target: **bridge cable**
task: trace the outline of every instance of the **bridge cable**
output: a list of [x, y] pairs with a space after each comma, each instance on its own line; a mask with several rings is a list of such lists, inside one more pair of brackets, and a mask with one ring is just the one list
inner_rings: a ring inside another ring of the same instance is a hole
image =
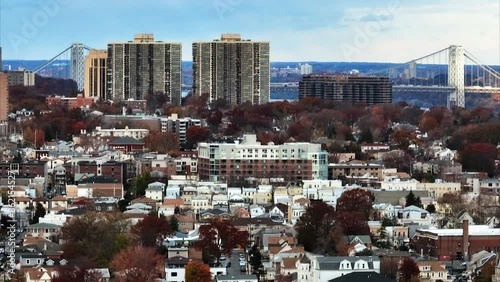
[[431, 54], [425, 56], [412, 60], [405, 63], [399, 64], [390, 68], [374, 72], [370, 72], [365, 75], [371, 75], [384, 72], [385, 71], [387, 71], [395, 69], [406, 66], [407, 65], [414, 61], [418, 61], [430, 56], [432, 56], [436, 54], [450, 49], [450, 47], [447, 47], [443, 49], [435, 52]]
[[46, 62], [33, 70], [34, 73], [36, 73], [50, 64], [56, 60], [59, 56], [63, 54], [67, 51], [72, 48], [72, 45], [71, 45], [63, 51], [58, 54], [57, 55]]

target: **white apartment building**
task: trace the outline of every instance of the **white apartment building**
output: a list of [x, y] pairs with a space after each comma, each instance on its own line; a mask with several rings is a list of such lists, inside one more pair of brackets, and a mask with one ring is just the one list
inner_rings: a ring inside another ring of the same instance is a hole
[[131, 137], [136, 139], [141, 140], [147, 135], [149, 134], [149, 130], [147, 129], [130, 129], [126, 126], [125, 129], [115, 129], [117, 128], [109, 129], [104, 129], [99, 126], [97, 126], [92, 132], [92, 137], [98, 137], [96, 136], [105, 137], [110, 137], [112, 136], [116, 138], [121, 137]]
[[171, 132], [177, 135], [181, 144], [186, 142], [186, 131], [188, 127], [193, 126], [202, 126], [202, 121], [199, 119], [193, 119], [189, 117], [179, 118], [177, 114], [174, 113], [166, 118], [160, 118], [160, 128], [161, 132]]
[[199, 152], [198, 159], [198, 170], [201, 180], [222, 181], [241, 180], [249, 178], [255, 178], [259, 179], [266, 178], [282, 178], [286, 181], [291, 181], [321, 179], [326, 180], [328, 176], [327, 151], [321, 150], [321, 144], [304, 143], [286, 143], [282, 145], [275, 145], [271, 143], [264, 145], [257, 141], [255, 134], [248, 134], [243, 136], [243, 140], [237, 140], [232, 143], [200, 143], [198, 147]]

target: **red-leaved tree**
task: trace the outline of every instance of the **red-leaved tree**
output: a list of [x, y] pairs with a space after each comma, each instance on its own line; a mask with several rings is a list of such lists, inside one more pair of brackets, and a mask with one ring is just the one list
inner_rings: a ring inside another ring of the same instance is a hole
[[148, 215], [131, 228], [131, 232], [133, 237], [136, 241], [144, 246], [148, 247], [152, 247], [156, 246], [160, 243], [167, 237], [173, 234], [173, 230], [166, 219], [155, 216]]
[[209, 282], [213, 281], [212, 278], [209, 265], [202, 263], [204, 262], [198, 261], [190, 261], [185, 267], [185, 282]]
[[238, 247], [245, 248], [248, 242], [249, 234], [247, 231], [241, 231], [234, 227], [231, 221], [223, 220], [219, 218], [214, 218], [210, 223], [200, 226], [199, 231], [199, 240], [195, 243], [195, 247], [199, 250], [204, 251], [213, 259], [215, 258], [218, 264], [221, 254], [223, 254], [229, 257], [232, 255], [233, 248]]
[[164, 257], [156, 252], [155, 248], [151, 247], [137, 246], [131, 246], [116, 254], [111, 262], [111, 268], [119, 273], [114, 274], [117, 282], [148, 282], [152, 281], [163, 276], [165, 263]]

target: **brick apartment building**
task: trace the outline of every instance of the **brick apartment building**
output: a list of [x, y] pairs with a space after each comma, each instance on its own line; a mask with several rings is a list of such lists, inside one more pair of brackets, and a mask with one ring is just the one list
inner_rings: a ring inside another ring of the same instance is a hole
[[49, 108], [59, 105], [69, 110], [71, 109], [80, 108], [92, 105], [94, 103], [94, 99], [92, 98], [86, 98], [84, 97], [80, 94], [79, 93], [77, 97], [60, 97], [62, 96], [48, 97], [46, 99], [46, 103]]
[[82, 161], [77, 164], [77, 166], [74, 171], [81, 174], [104, 175], [115, 179], [119, 182], [116, 183], [123, 183], [126, 178], [126, 169], [125, 164], [121, 162], [109, 161], [102, 164], [94, 161], [90, 162], [91, 161]]
[[415, 251], [420, 254], [425, 256], [436, 257], [440, 260], [462, 259], [466, 260], [470, 255], [483, 250], [496, 252], [500, 252], [500, 228], [490, 228], [487, 226], [469, 225], [468, 220], [464, 220], [463, 229], [418, 229], [413, 238], [413, 242], [415, 245]]
[[31, 161], [20, 163], [0, 162], [0, 178], [4, 178], [8, 177], [10, 171], [17, 173], [17, 178], [28, 177], [45, 176], [45, 165], [46, 161], [38, 161]]
[[256, 135], [244, 135], [243, 140], [232, 143], [200, 143], [198, 147], [198, 169], [200, 180], [219, 181], [240, 181], [248, 178], [281, 179], [285, 181], [292, 181], [318, 179], [327, 179], [328, 174], [327, 157], [327, 153], [321, 150], [320, 144], [304, 143], [286, 143], [282, 145], [273, 145], [275, 144], [262, 145], [256, 139]]

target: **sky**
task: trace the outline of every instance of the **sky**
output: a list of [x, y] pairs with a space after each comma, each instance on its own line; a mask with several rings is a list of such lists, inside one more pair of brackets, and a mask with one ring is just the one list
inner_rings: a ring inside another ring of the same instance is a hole
[[222, 33], [239, 33], [245, 39], [271, 42], [271, 62], [300, 61], [345, 62], [406, 62], [452, 45], [461, 45], [484, 63], [500, 65], [500, 0], [494, 0], [327, 0], [123, 0], [0, 0], [0, 42], [4, 59], [50, 59], [73, 43], [78, 42], [97, 49], [106, 49], [108, 42], [124, 42], [132, 40], [135, 33], [153, 33], [156, 40], [168, 42], [181, 42], [183, 47], [183, 61], [192, 61], [191, 47], [192, 41], [207, 41], [219, 38]]

